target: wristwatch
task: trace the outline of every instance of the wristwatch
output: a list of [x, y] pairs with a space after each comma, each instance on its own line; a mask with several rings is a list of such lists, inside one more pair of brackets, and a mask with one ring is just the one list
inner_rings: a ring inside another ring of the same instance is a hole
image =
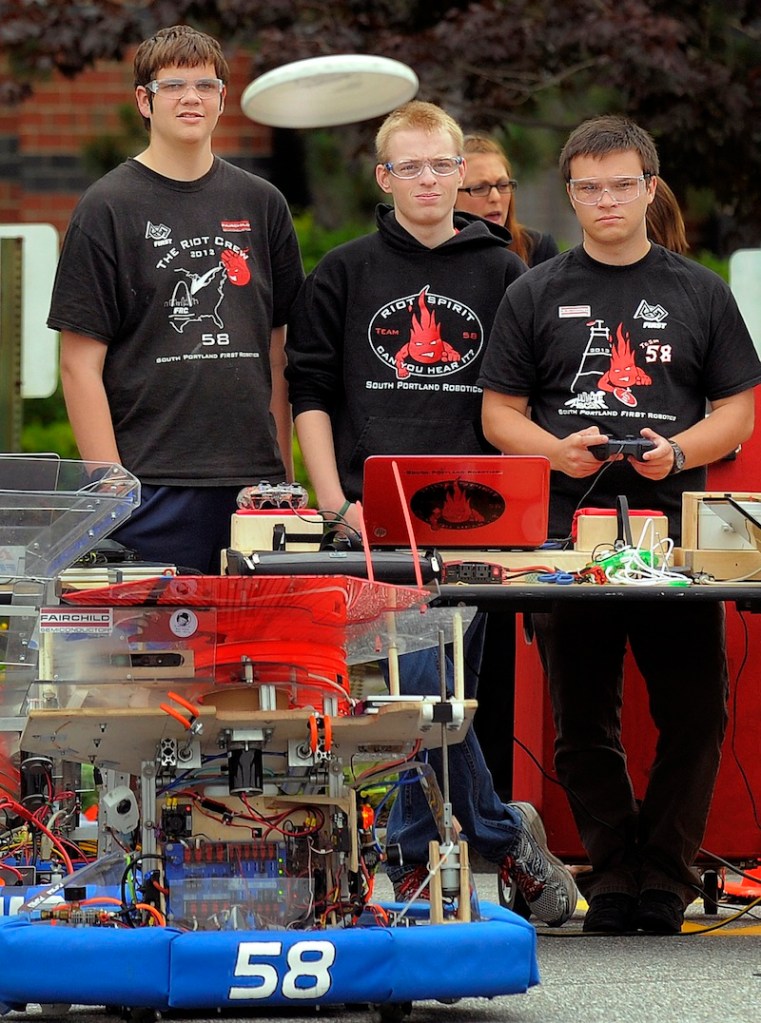
[[673, 464], [668, 475], [673, 475], [679, 473], [684, 469], [686, 460], [684, 452], [678, 443], [673, 440], [669, 440], [668, 442], [673, 450], [674, 456]]

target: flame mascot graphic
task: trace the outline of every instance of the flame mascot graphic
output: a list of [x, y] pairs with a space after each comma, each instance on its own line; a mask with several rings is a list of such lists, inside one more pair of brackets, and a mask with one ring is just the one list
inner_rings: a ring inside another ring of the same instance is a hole
[[441, 329], [433, 311], [429, 310], [426, 301], [428, 285], [419, 292], [417, 302], [420, 311], [417, 317], [413, 311], [409, 341], [395, 354], [396, 379], [404, 379], [410, 375], [410, 370], [404, 363], [406, 359], [424, 366], [445, 362], [459, 362], [461, 357], [441, 336]]
[[247, 260], [247, 250], [243, 252], [236, 252], [226, 249], [221, 252], [221, 260], [228, 278], [233, 285], [240, 286], [245, 286], [251, 279], [251, 275]]
[[633, 408], [637, 406], [638, 402], [631, 390], [632, 386], [646, 386], [652, 384], [652, 379], [643, 370], [636, 366], [634, 354], [631, 347], [630, 336], [628, 332], [624, 333], [622, 324], [619, 324], [616, 334], [618, 340], [611, 346], [611, 360], [610, 367], [597, 383], [600, 389], [612, 393], [620, 402], [628, 407]]
[[473, 526], [483, 523], [485, 519], [484, 515], [472, 506], [465, 485], [457, 480], [445, 488], [443, 501], [440, 506], [433, 508], [428, 521], [433, 530], [444, 526], [464, 525]]

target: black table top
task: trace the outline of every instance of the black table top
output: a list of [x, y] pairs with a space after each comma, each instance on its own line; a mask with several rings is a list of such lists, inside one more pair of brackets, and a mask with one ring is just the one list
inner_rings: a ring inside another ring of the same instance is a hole
[[739, 610], [761, 613], [761, 582], [725, 583], [695, 583], [688, 585], [669, 585], [665, 584], [635, 585], [596, 584], [587, 582], [566, 584], [512, 582], [489, 584], [443, 584], [433, 587], [435, 595], [433, 603], [437, 605], [475, 605], [483, 609], [536, 611], [550, 607], [555, 601], [618, 601], [622, 602], [663, 600], [692, 602], [711, 601], [723, 601], [735, 603]]

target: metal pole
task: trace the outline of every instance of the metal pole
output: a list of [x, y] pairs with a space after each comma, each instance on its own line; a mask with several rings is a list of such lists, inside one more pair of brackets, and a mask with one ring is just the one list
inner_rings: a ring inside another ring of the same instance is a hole
[[21, 379], [22, 293], [22, 238], [2, 238], [0, 242], [0, 451], [15, 452], [20, 451], [22, 416]]

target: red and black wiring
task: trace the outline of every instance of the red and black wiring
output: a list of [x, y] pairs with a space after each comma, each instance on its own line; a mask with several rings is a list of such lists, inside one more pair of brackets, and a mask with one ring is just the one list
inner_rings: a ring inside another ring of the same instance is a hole
[[250, 819], [265, 828], [262, 837], [266, 839], [273, 832], [287, 838], [305, 838], [319, 833], [325, 823], [325, 816], [322, 810], [317, 807], [305, 805], [299, 808], [307, 814], [308, 823], [300, 828], [286, 828], [279, 826], [284, 822], [288, 822], [293, 812], [291, 808], [279, 814], [262, 814], [250, 805], [246, 796], [243, 794], [239, 797], [250, 815]]
[[227, 804], [202, 795], [189, 788], [172, 793], [175, 798], [186, 798], [192, 801], [197, 812], [201, 815], [230, 827], [252, 830], [252, 826], [263, 829], [262, 835], [255, 835], [266, 839], [273, 832], [289, 839], [307, 837], [317, 833], [321, 830], [325, 822], [324, 812], [318, 807], [305, 804], [298, 806], [299, 811], [306, 813], [309, 824], [300, 828], [286, 826], [294, 812], [294, 807], [272, 814], [259, 813], [250, 803], [244, 794], [239, 797], [246, 810], [245, 814], [233, 809]]
[[46, 826], [38, 816], [41, 808], [33, 812], [15, 799], [6, 796], [0, 799], [0, 813], [4, 810], [9, 811], [15, 816], [25, 821], [36, 836], [37, 831], [48, 838], [63, 864], [67, 873], [74, 873], [74, 868], [71, 858], [61, 837], [57, 835]]
[[[17, 800], [9, 795], [0, 793], [0, 812], [5, 812], [6, 828], [10, 833], [12, 820], [16, 822], [15, 832], [20, 832], [20, 837], [12, 842], [10, 847], [5, 843], [6, 855], [14, 854], [18, 862], [27, 865], [37, 865], [41, 858], [41, 841], [44, 835], [49, 840], [55, 853], [70, 873], [74, 865], [81, 866], [93, 861], [96, 853], [88, 854], [83, 847], [69, 839], [65, 833], [65, 826], [72, 821], [79, 808], [77, 793], [73, 791], [52, 791], [52, 777], [46, 780], [47, 793], [42, 804], [35, 807], [28, 805], [31, 800], [42, 798], [40, 793]], [[65, 808], [60, 805], [67, 802], [71, 804]]]

